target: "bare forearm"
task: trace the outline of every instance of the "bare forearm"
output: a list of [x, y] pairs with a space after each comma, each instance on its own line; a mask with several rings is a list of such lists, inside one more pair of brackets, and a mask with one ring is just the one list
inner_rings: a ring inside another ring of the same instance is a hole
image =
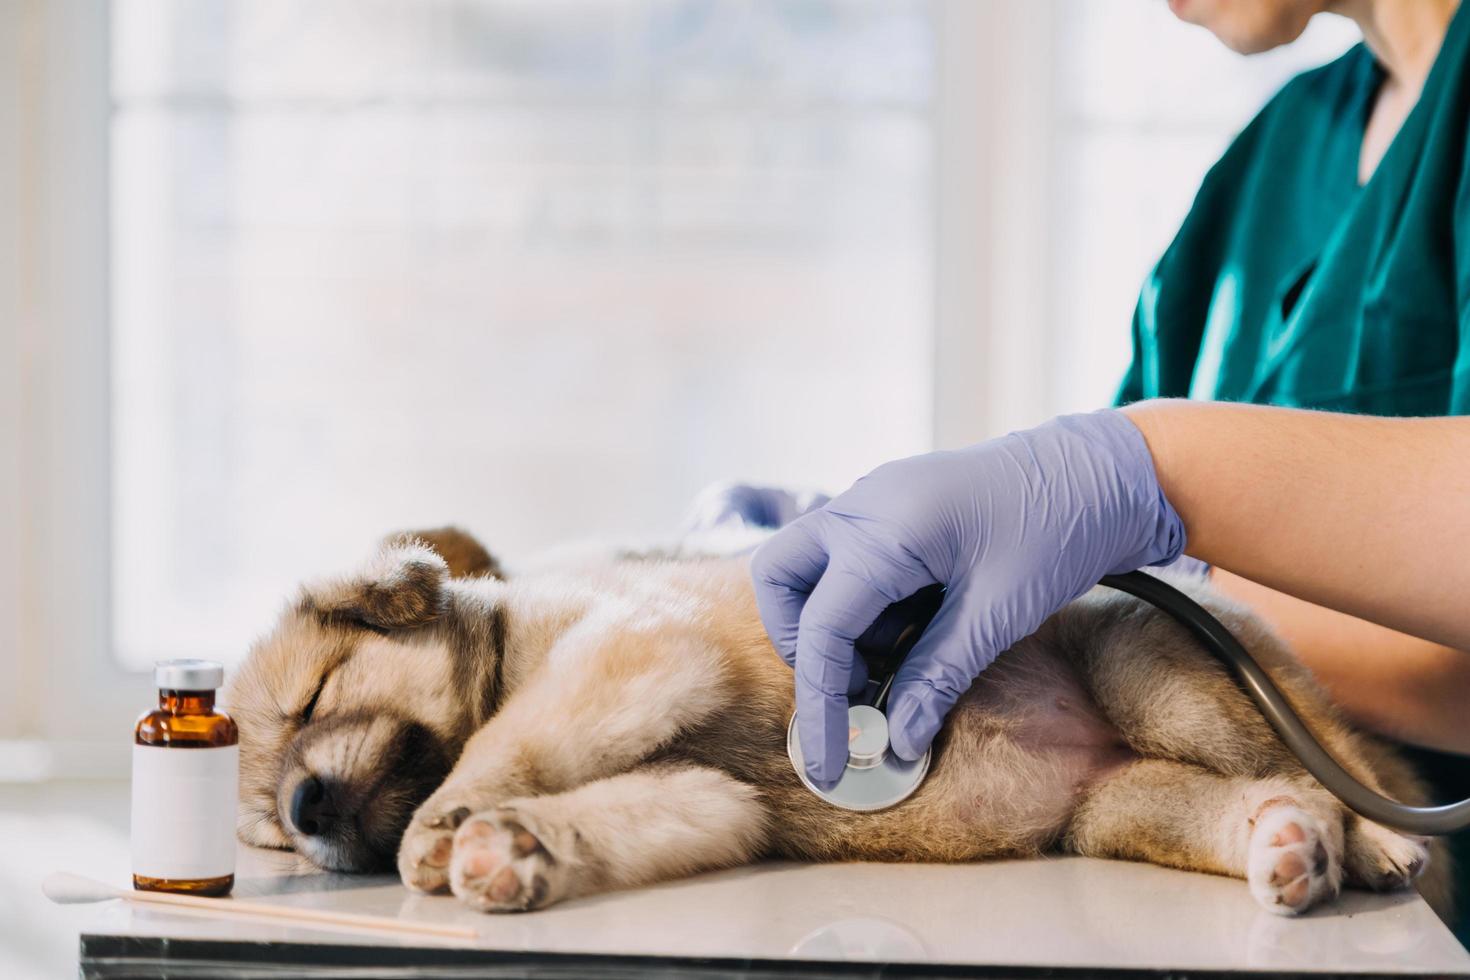
[[1398, 632], [1303, 601], [1217, 569], [1212, 576], [1216, 589], [1252, 608], [1282, 636], [1299, 660], [1312, 671], [1339, 707], [1360, 727], [1404, 742], [1470, 755], [1470, 730], [1464, 723], [1464, 706], [1470, 702], [1470, 654]]
[[1470, 649], [1470, 447], [1470, 418], [1382, 419], [1256, 406], [1162, 401], [1136, 404], [1125, 410], [1148, 442], [1163, 490], [1186, 524], [1189, 553], [1218, 567], [1303, 600], [1459, 649]]

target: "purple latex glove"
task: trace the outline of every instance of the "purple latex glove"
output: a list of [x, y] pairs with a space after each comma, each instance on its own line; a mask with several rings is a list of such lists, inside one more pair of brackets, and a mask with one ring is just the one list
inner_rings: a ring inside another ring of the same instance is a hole
[[847, 756], [847, 698], [866, 678], [852, 645], [888, 605], [934, 583], [947, 587], [944, 604], [895, 677], [888, 704], [892, 748], [902, 759], [917, 760], [929, 746], [953, 704], [998, 654], [1036, 629], [1051, 613], [1091, 588], [1103, 575], [1172, 562], [1184, 550], [1184, 524], [1162, 494], [1144, 438], [1123, 413], [1108, 410], [1059, 419], [962, 450], [913, 457], [882, 465], [823, 507], [796, 520], [757, 549], [751, 562], [760, 614], [775, 647], [795, 669], [799, 736], [809, 778], [826, 788], [841, 775]]

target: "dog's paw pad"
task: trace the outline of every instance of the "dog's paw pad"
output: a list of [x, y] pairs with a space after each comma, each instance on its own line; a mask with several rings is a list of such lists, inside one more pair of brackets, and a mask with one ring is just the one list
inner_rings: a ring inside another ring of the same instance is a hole
[[400, 845], [398, 857], [398, 868], [403, 884], [414, 890], [427, 893], [442, 892], [448, 886], [448, 867], [452, 853], [453, 839], [448, 832], [410, 827]]
[[1252, 895], [1268, 910], [1280, 915], [1297, 915], [1338, 892], [1341, 880], [1340, 844], [1319, 819], [1289, 801], [1272, 801], [1257, 815], [1249, 842], [1247, 877]]
[[436, 868], [447, 868], [452, 851], [453, 842], [451, 837], [441, 837], [436, 841], [428, 852], [420, 860], [421, 865]]
[[1359, 819], [1348, 830], [1344, 859], [1345, 871], [1351, 883], [1375, 890], [1391, 890], [1408, 887], [1428, 865], [1429, 852], [1425, 842], [1421, 839], [1400, 834], [1383, 826]]
[[407, 887], [421, 892], [432, 893], [445, 891], [449, 884], [449, 868], [454, 842], [453, 829], [461, 825], [471, 812], [467, 807], [460, 806], [447, 809], [421, 809], [410, 823], [400, 844], [398, 856], [398, 867], [401, 879]]
[[450, 869], [450, 887], [454, 894], [473, 907], [485, 911], [523, 911], [541, 907], [556, 899], [561, 876], [557, 861], [534, 832], [526, 827], [520, 814], [507, 808], [476, 814], [462, 824], [456, 834]]

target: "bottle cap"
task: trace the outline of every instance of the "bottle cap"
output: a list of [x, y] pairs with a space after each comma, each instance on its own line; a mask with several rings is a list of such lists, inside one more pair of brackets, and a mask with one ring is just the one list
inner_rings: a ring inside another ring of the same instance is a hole
[[157, 688], [165, 690], [195, 691], [216, 690], [222, 685], [224, 674], [223, 666], [217, 662], [198, 659], [175, 659], [155, 662], [154, 678]]

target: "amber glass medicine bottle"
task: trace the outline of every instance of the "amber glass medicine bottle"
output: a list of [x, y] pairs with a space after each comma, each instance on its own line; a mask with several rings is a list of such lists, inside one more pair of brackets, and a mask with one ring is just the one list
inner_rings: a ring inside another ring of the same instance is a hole
[[159, 692], [158, 708], [143, 715], [136, 724], [133, 754], [131, 837], [134, 888], [215, 896], [227, 894], [234, 884], [235, 834], [238, 787], [238, 730], [232, 718], [215, 709], [215, 693], [224, 680], [221, 664], [200, 660], [158, 661], [154, 676]]

